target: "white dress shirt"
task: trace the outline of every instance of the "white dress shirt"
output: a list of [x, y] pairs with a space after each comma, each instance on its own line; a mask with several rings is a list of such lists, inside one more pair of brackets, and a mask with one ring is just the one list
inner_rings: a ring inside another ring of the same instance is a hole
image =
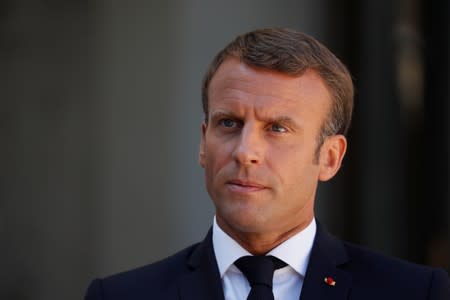
[[[303, 230], [290, 238], [269, 252], [267, 255], [272, 255], [287, 263], [286, 267], [276, 270], [273, 279], [273, 292], [276, 300], [298, 300], [302, 289], [303, 281], [308, 264], [311, 250], [316, 232], [316, 224], [314, 218], [311, 223]], [[243, 248], [217, 225], [216, 219], [214, 216], [213, 229], [213, 246], [222, 282], [225, 300], [246, 300], [250, 290], [250, 286], [246, 278], [238, 268], [233, 263], [242, 256], [251, 255], [248, 251]]]

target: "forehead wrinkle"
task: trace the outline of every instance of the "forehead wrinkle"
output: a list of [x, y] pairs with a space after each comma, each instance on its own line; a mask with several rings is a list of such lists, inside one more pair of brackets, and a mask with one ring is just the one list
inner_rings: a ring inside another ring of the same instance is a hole
[[[221, 103], [236, 105], [241, 109], [251, 107], [257, 111], [260, 111], [264, 115], [272, 115], [272, 111], [277, 111], [277, 108], [281, 108], [286, 107], [286, 104], [295, 104], [293, 105], [300, 104], [299, 93], [291, 93], [294, 95], [283, 95], [281, 96], [275, 92], [270, 93], [264, 92], [256, 92], [243, 90], [240, 88], [229, 87], [222, 90], [217, 90], [212, 92], [211, 99], [215, 98], [216, 104], [220, 107]], [[216, 94], [220, 94], [220, 98], [216, 98]], [[264, 112], [268, 110], [268, 113]]]
[[[298, 97], [302, 95], [299, 91], [300, 85], [288, 85], [284, 82], [276, 83], [280, 88], [284, 88], [282, 92], [282, 97], [280, 97], [280, 91], [276, 88], [272, 88], [268, 87], [272, 84], [262, 84], [256, 89], [252, 87], [259, 84], [255, 82], [255, 79], [245, 78], [227, 78], [221, 85], [217, 86], [217, 89], [212, 90], [212, 95], [216, 92], [223, 92], [225, 96], [231, 94], [233, 96], [244, 95], [246, 99], [248, 97], [245, 95], [252, 95], [257, 99], [274, 101], [274, 103], [281, 99], [297, 103], [298, 101]], [[239, 88], [235, 88], [238, 84]], [[289, 89], [285, 89], [285, 87], [289, 87]]]
[[[228, 70], [228, 73], [218, 72], [212, 79], [209, 91], [211, 96], [218, 92], [223, 92], [232, 91], [248, 93], [257, 97], [272, 97], [276, 99], [279, 98], [279, 92], [278, 88], [273, 89], [268, 87], [272, 85], [279, 86], [283, 91], [284, 96], [283, 99], [296, 102], [299, 94], [300, 85], [291, 81], [302, 76], [294, 76], [296, 77], [281, 73], [263, 69], [255, 69], [250, 66], [240, 64], [229, 69], [228, 66], [221, 66]], [[249, 90], [256, 91], [253, 88], [256, 84], [258, 87], [256, 93]], [[238, 86], [240, 89], [232, 88]], [[267, 84], [267, 80], [269, 80], [270, 84]], [[286, 91], [288, 92], [286, 96]]]

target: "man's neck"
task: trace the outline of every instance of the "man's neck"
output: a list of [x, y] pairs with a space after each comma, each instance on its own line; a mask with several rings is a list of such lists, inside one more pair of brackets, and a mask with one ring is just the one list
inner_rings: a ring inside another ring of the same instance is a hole
[[271, 232], [241, 232], [236, 230], [219, 217], [216, 218], [217, 223], [220, 228], [232, 238], [242, 247], [252, 254], [255, 255], [264, 255], [307, 227], [313, 221], [313, 215], [305, 220], [283, 230]]

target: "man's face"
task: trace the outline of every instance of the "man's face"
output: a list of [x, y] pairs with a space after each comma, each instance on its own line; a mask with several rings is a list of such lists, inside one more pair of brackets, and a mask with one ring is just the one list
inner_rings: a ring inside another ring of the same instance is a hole
[[205, 171], [206, 188], [216, 207], [216, 217], [219, 224], [236, 233], [267, 233], [286, 232], [302, 225], [306, 225], [312, 220], [314, 201], [317, 184], [326, 163], [324, 159], [315, 160], [315, 153], [321, 126], [327, 115], [331, 102], [329, 93], [321, 78], [312, 70], [299, 77], [293, 77], [271, 71], [250, 67], [233, 58], [229, 58], [219, 67], [209, 86], [209, 110], [208, 121], [203, 124], [200, 151], [200, 162]]

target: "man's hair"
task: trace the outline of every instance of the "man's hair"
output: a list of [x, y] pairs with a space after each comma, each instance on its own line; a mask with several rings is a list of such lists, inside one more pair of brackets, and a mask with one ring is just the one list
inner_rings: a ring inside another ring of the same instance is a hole
[[303, 75], [308, 70], [315, 70], [325, 83], [331, 96], [332, 103], [331, 108], [325, 121], [322, 126], [318, 139], [318, 150], [327, 136], [338, 134], [346, 135], [351, 121], [354, 90], [350, 73], [341, 61], [322, 44], [307, 34], [290, 29], [260, 29], [240, 35], [236, 38], [217, 54], [209, 66], [203, 79], [202, 92], [202, 103], [206, 121], [208, 117], [208, 91], [209, 85], [214, 75], [222, 63], [228, 58], [235, 57], [249, 66], [275, 71], [295, 77]]

